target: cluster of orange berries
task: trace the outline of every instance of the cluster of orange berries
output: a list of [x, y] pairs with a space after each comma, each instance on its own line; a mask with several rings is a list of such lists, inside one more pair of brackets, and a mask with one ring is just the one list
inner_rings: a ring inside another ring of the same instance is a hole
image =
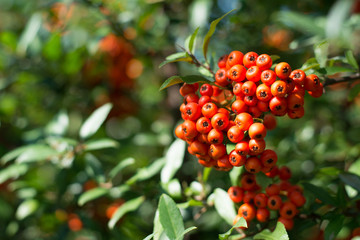
[[[268, 172], [276, 165], [277, 155], [273, 150], [267, 149], [264, 138], [268, 130], [276, 128], [276, 120], [274, 116], [282, 116], [286, 114], [291, 118], [301, 118], [304, 114], [304, 96], [306, 90], [311, 96], [320, 97], [323, 91], [323, 86], [318, 77], [313, 74], [306, 76], [305, 72], [299, 69], [292, 71], [288, 63], [282, 62], [276, 65], [274, 71], [270, 69], [272, 65], [272, 58], [266, 54], [259, 55], [254, 52], [244, 54], [239, 51], [234, 51], [222, 57], [218, 61], [219, 70], [215, 73], [215, 85], [202, 84], [199, 89], [199, 84], [183, 84], [179, 93], [184, 97], [184, 101], [180, 108], [181, 115], [184, 120], [175, 130], [176, 136], [189, 144], [188, 152], [198, 158], [199, 163], [205, 166], [227, 171], [234, 167], [244, 166], [249, 173]], [[229, 153], [227, 149], [228, 143], [236, 144], [234, 149]]]
[[[278, 221], [283, 223], [286, 229], [291, 230], [294, 224], [293, 219], [299, 212], [298, 208], [302, 207], [305, 204], [306, 200], [300, 187], [296, 185], [291, 185], [288, 180], [291, 178], [291, 170], [285, 166], [278, 168], [276, 167], [266, 175], [273, 178], [278, 177], [280, 181], [279, 183], [274, 183], [269, 185], [262, 191], [261, 186], [258, 185], [254, 174], [246, 173], [242, 175], [240, 182], [240, 186], [231, 186], [228, 190], [228, 194], [232, 201], [240, 205], [238, 210], [238, 214], [234, 220], [234, 225], [242, 217], [247, 221], [249, 226], [251, 221], [255, 219], [261, 223], [269, 221], [270, 216], [276, 215]], [[274, 212], [274, 214], [270, 214], [270, 210]]]

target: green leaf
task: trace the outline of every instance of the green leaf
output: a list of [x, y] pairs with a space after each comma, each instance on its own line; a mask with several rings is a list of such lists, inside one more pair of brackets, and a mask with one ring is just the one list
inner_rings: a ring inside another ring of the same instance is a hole
[[192, 62], [192, 58], [185, 52], [180, 52], [172, 54], [167, 57], [166, 56], [166, 60], [162, 62], [159, 66], [159, 68], [160, 68], [169, 63], [178, 62]]
[[0, 171], [0, 184], [10, 179], [15, 179], [22, 175], [23, 175], [28, 172], [29, 166], [26, 164], [13, 164], [1, 170]]
[[145, 238], [142, 240], [151, 240], [155, 235], [155, 233], [153, 233], [149, 235]]
[[90, 176], [94, 178], [99, 182], [104, 182], [105, 180], [105, 178], [101, 162], [99, 160], [96, 156], [90, 153], [86, 153], [84, 159], [85, 157], [85, 164], [86, 162], [85, 169], [86, 173]]
[[247, 228], [248, 227], [247, 224], [246, 220], [242, 217], [241, 217], [234, 226], [229, 229], [226, 233], [220, 234], [219, 233], [219, 238], [220, 240], [224, 240], [228, 239], [234, 229], [239, 227], [243, 227]]
[[52, 135], [61, 136], [65, 134], [68, 128], [69, 124], [69, 118], [66, 112], [64, 111], [60, 111], [45, 128], [45, 131], [48, 135]]
[[359, 71], [359, 66], [354, 56], [352, 51], [350, 50], [348, 50], [348, 52], [347, 50], [345, 54], [346, 58], [346, 62], [349, 64], [355, 69]]
[[160, 222], [159, 215], [159, 209], [157, 209], [155, 215], [153, 223], [153, 226], [154, 240], [158, 240], [162, 239], [161, 236], [164, 235], [164, 230]]
[[36, 37], [37, 34], [41, 27], [43, 17], [42, 13], [38, 12], [36, 14], [35, 12], [27, 22], [25, 29], [22, 34], [17, 46], [17, 53], [22, 56], [24, 56], [25, 55], [28, 48]]
[[119, 143], [116, 141], [111, 139], [105, 138], [103, 139], [99, 139], [93, 140], [86, 142], [85, 142], [83, 146], [85, 151], [91, 151], [108, 148], [117, 148], [119, 147]]
[[262, 239], [271, 240], [289, 240], [289, 238], [283, 223], [279, 222], [278, 221], [275, 229], [272, 233], [270, 230], [266, 229], [259, 233], [255, 235], [253, 239], [259, 239], [264, 240]]
[[128, 201], [127, 201], [118, 208], [114, 213], [112, 217], [108, 223], [108, 227], [111, 229], [113, 229], [116, 224], [120, 219], [123, 216], [127, 213], [133, 211], [137, 210], [141, 204], [142, 204], [145, 199], [145, 197], [144, 196], [140, 196], [140, 197], [132, 199]]
[[199, 75], [190, 75], [188, 76], [173, 76], [167, 79], [161, 86], [159, 90], [162, 90], [169, 87], [174, 85], [177, 84], [185, 82], [191, 84], [199, 82], [200, 83], [211, 83], [213, 82]]
[[176, 205], [176, 204], [172, 199], [172, 198], [165, 194], [163, 194], [160, 198], [158, 207], [159, 211], [159, 219], [162, 226], [167, 236], [171, 239], [177, 239], [184, 231], [184, 226], [182, 217], [180, 211]]
[[356, 97], [359, 95], [360, 91], [360, 84], [358, 84], [356, 85], [350, 89], [350, 91], [348, 95], [348, 101], [353, 101], [355, 98]]
[[21, 203], [17, 209], [16, 214], [16, 218], [19, 220], [21, 220], [27, 217], [32, 214], [37, 210], [39, 206], [39, 202], [37, 200], [33, 199], [28, 199]]
[[346, 184], [352, 187], [358, 191], [359, 193], [360, 191], [360, 177], [358, 175], [350, 173], [343, 173], [339, 175], [339, 178]]
[[187, 40], [185, 42], [188, 44], [185, 44], [185, 48], [186, 46], [190, 53], [193, 53], [193, 49], [196, 38], [199, 28], [199, 26], [193, 33], [193, 34], [189, 36]]
[[327, 66], [329, 67], [325, 67], [326, 73], [328, 75], [332, 75], [337, 73], [348, 72], [354, 72], [354, 69], [345, 67], [337, 66]]
[[327, 41], [323, 41], [314, 46], [314, 51], [315, 57], [317, 61], [320, 65], [320, 67], [326, 67], [326, 65], [328, 54], [329, 43]]
[[56, 150], [47, 145], [32, 145], [32, 147], [27, 148], [26, 151], [22, 152], [17, 158], [16, 161], [17, 163], [32, 162], [48, 160], [52, 157], [57, 155], [58, 153]]
[[344, 23], [345, 21], [348, 17], [350, 13], [351, 8], [353, 5], [353, 1], [347, 0], [338, 0], [332, 6], [328, 14], [326, 24], [326, 37], [331, 38], [339, 38], [344, 28]]
[[211, 38], [215, 31], [217, 24], [225, 17], [229, 14], [236, 10], [237, 9], [233, 9], [225, 14], [219, 18], [211, 22], [209, 31], [207, 33], [204, 38], [203, 45], [203, 54], [206, 61], [207, 59], [207, 52], [209, 43]]
[[180, 198], [181, 196], [181, 185], [178, 179], [175, 178], [164, 184], [162, 184], [163, 187], [170, 196], [174, 198]]
[[325, 229], [324, 233], [325, 237], [325, 239], [331, 240], [335, 239], [337, 235], [340, 231], [343, 226], [344, 221], [345, 219], [344, 215], [338, 214], [336, 214], [330, 219], [328, 224]]
[[87, 191], [81, 194], [78, 200], [78, 204], [79, 206], [83, 206], [86, 203], [90, 201], [92, 201], [105, 195], [109, 193], [109, 189], [98, 187]]
[[280, 59], [280, 56], [276, 55], [270, 55], [271, 58], [273, 63], [277, 60]]
[[7, 153], [1, 158], [1, 162], [4, 164], [16, 158], [29, 149], [38, 147], [39, 146], [45, 146], [42, 144], [33, 144], [31, 145], [30, 145], [19, 147]]
[[239, 184], [239, 178], [242, 172], [243, 167], [236, 167], [232, 169], [229, 174], [230, 180], [232, 185], [235, 186]]
[[336, 206], [336, 202], [334, 198], [323, 188], [319, 187], [309, 183], [302, 183], [305, 189], [312, 193], [315, 197], [322, 201], [323, 203], [328, 204], [335, 206]]
[[203, 175], [202, 180], [204, 184], [206, 183], [211, 172], [212, 168], [205, 167], [203, 171]]
[[185, 154], [186, 143], [182, 140], [180, 139], [176, 139], [171, 145], [167, 151], [166, 156], [165, 155], [166, 162], [164, 167], [161, 172], [161, 181], [164, 185], [170, 181], [177, 171], [181, 166], [182, 165]]
[[222, 189], [218, 188], [217, 187], [214, 191], [214, 200], [215, 208], [219, 215], [230, 225], [232, 225], [233, 221], [236, 216], [235, 207], [233, 202], [228, 195], [228, 193]]
[[300, 69], [301, 69], [306, 72], [312, 69], [318, 69], [320, 68], [320, 64], [317, 62], [316, 58], [311, 58], [309, 59], [304, 63]]
[[193, 230], [197, 229], [197, 227], [193, 226], [191, 227], [190, 227], [184, 230], [176, 239], [176, 240], [180, 240], [184, 238], [182, 237], [189, 232]]
[[79, 134], [82, 139], [85, 139], [90, 137], [97, 132], [97, 131], [103, 123], [107, 117], [112, 107], [112, 103], [107, 103], [102, 106], [94, 111], [86, 120], [81, 127], [80, 130]]
[[46, 59], [54, 61], [59, 59], [61, 56], [62, 51], [61, 46], [61, 38], [60, 34], [56, 33], [57, 34], [52, 34], [52, 35], [48, 41], [44, 44], [43, 50], [43, 54]]
[[138, 181], [146, 180], [152, 177], [156, 174], [161, 170], [165, 163], [165, 159], [163, 158], [161, 158], [157, 160], [150, 165], [146, 167], [139, 169], [136, 174], [129, 179], [126, 183], [126, 184], [131, 185]]
[[131, 165], [135, 163], [135, 159], [133, 158], [127, 158], [121, 161], [110, 171], [109, 176], [110, 178], [114, 178], [120, 171], [126, 167]]

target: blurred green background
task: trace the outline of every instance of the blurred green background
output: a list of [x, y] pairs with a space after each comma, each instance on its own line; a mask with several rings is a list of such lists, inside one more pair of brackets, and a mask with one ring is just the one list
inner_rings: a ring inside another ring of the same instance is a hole
[[[167, 56], [179, 50], [187, 37], [199, 26], [196, 55], [201, 59], [201, 42], [209, 27], [210, 22], [234, 8], [238, 9], [219, 24], [210, 44], [209, 52], [215, 62], [220, 56], [233, 50], [252, 51], [278, 55], [295, 69], [301, 67], [306, 60], [314, 56], [313, 46], [324, 40], [329, 42], [327, 57], [344, 56], [345, 50], [351, 49], [358, 61], [360, 52], [360, 1], [306, 0], [297, 2], [280, 0], [269, 1], [251, 0], [168, 0], [65, 0], [61, 1], [39, 0], [0, 0], [0, 156], [22, 146], [42, 145], [33, 150], [30, 161], [21, 161], [21, 152], [0, 165], [0, 239], [142, 239], [153, 231], [153, 220], [160, 194], [170, 190], [160, 184], [161, 161], [149, 172], [148, 166], [161, 159], [174, 139], [173, 129], [180, 120], [179, 107], [182, 101], [177, 85], [159, 92], [161, 82], [173, 75], [197, 74], [196, 67], [180, 63], [168, 64], [159, 69], [159, 65]], [[350, 98], [352, 85], [346, 83], [327, 87], [324, 96], [319, 99], [305, 98], [305, 117], [294, 121], [284, 117], [279, 119], [278, 128], [267, 135], [268, 146], [278, 152], [280, 165], [287, 164], [294, 172], [294, 182], [308, 180], [336, 193], [338, 189], [337, 171], [350, 169], [359, 175], [360, 98]], [[198, 217], [199, 207], [183, 209], [184, 224], [199, 226], [187, 239], [217, 239], [217, 234], [227, 231], [229, 227], [212, 208]], [[112, 139], [107, 148], [81, 149], [84, 140], [79, 135], [80, 126], [92, 112], [106, 103], [112, 103], [113, 107], [103, 126], [90, 139]], [[172, 195], [179, 203], [198, 195], [198, 173], [203, 168], [186, 153], [182, 167], [175, 175], [182, 192]], [[111, 204], [120, 205], [138, 196], [146, 196], [141, 205], [121, 218], [112, 231], [107, 226], [109, 219], [105, 212]], [[208, 193], [216, 187], [228, 188], [231, 184], [227, 173], [211, 171], [208, 182]], [[97, 186], [109, 189], [106, 194], [81, 206], [77, 203], [82, 193]], [[81, 219], [81, 229], [74, 228], [68, 221], [73, 217]], [[128, 161], [119, 172], [111, 176], [110, 171], [124, 160]], [[356, 222], [344, 224], [344, 236], [355, 226]], [[357, 190], [348, 188], [348, 194], [358, 195]], [[299, 229], [289, 236], [302, 236]], [[129, 187], [123, 192], [122, 186]]]

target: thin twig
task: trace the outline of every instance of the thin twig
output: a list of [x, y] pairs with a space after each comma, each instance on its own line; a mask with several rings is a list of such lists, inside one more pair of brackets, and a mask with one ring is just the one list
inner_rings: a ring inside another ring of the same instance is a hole
[[324, 87], [327, 86], [336, 84], [341, 83], [348, 82], [352, 82], [358, 80], [360, 80], [360, 73], [356, 73], [356, 74], [349, 76], [342, 77], [336, 78], [329, 78], [325, 77]]

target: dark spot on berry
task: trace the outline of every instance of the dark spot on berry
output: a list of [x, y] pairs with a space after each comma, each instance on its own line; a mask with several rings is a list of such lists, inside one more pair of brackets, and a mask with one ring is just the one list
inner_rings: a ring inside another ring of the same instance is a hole
[[275, 160], [272, 159], [268, 159], [267, 162], [268, 163], [270, 164], [271, 163]]
[[245, 88], [244, 91], [245, 93], [249, 93], [249, 89], [247, 88]]
[[232, 72], [232, 76], [237, 77], [238, 74], [236, 70], [235, 70]]
[[279, 105], [274, 108], [277, 110], [282, 110], [282, 107]]
[[250, 172], [255, 172], [255, 169], [250, 169]]
[[250, 68], [249, 71], [249, 73], [252, 73], [256, 70], [254, 68]]
[[238, 195], [237, 191], [233, 191], [233, 195], [236, 196]]
[[247, 211], [243, 211], [242, 213], [244, 217], [247, 217], [248, 216], [248, 212]]
[[186, 112], [186, 114], [191, 115], [192, 113], [192, 112], [189, 108]]
[[287, 66], [283, 68], [282, 71], [283, 73], [287, 73], [289, 70], [289, 68]]
[[236, 162], [236, 158], [235, 157], [231, 157], [231, 161], [235, 163]]
[[293, 211], [292, 213], [292, 210], [287, 210], [286, 213], [288, 215], [292, 215]]
[[296, 104], [295, 103], [294, 108], [300, 108], [302, 106], [300, 104]]
[[210, 124], [206, 121], [203, 122], [203, 127], [208, 127], [209, 125]]
[[276, 205], [276, 202], [273, 198], [270, 202], [271, 205], [274, 206]]
[[283, 86], [278, 86], [277, 89], [278, 92], [280, 93], [284, 91], [284, 90]]
[[294, 75], [295, 78], [300, 78], [301, 76], [301, 74], [299, 73], [295, 73], [295, 77]]
[[260, 97], [264, 98], [267, 97], [267, 93], [265, 91], [261, 91], [260, 93]]
[[253, 182], [254, 181], [250, 178], [249, 177], [246, 181], [248, 184], [252, 184]]
[[254, 137], [258, 139], [262, 138], [262, 135], [261, 134], [258, 134]]
[[219, 119], [221, 120], [218, 120], [217, 125], [221, 127], [221, 125], [222, 127], [224, 123], [223, 120]]
[[252, 62], [256, 60], [255, 56], [251, 55], [249, 58], [250, 61]]
[[270, 78], [270, 74], [268, 73], [267, 72], [264, 76], [265, 80], [266, 79]]

